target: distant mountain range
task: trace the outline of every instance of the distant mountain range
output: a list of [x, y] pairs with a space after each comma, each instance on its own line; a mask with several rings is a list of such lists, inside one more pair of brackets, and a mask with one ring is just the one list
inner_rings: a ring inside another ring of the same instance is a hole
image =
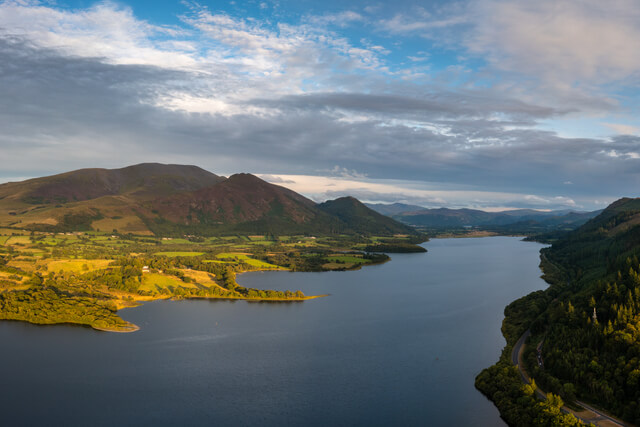
[[250, 174], [236, 174], [226, 178], [193, 166], [148, 163], [117, 169], [83, 169], [56, 175], [0, 185], [0, 226], [49, 231], [94, 230], [125, 233], [167, 235], [185, 234], [208, 235], [237, 233], [276, 234], [372, 234], [376, 235], [417, 234], [414, 228], [373, 211], [354, 198], [347, 197], [318, 204], [290, 190], [264, 181]]
[[489, 212], [471, 209], [453, 209], [443, 208], [431, 209], [410, 205], [397, 203], [389, 205], [379, 204], [368, 204], [367, 206], [379, 212], [390, 216], [399, 221], [413, 226], [436, 229], [441, 228], [456, 228], [471, 227], [494, 228], [528, 228], [535, 229], [560, 228], [564, 227], [573, 229], [599, 214], [602, 211], [586, 212], [580, 212], [569, 210], [547, 211], [538, 211], [530, 209], [522, 209], [497, 212]]

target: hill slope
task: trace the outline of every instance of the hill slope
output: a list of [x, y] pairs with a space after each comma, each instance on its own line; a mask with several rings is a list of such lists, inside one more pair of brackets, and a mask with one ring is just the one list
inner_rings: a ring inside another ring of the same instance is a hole
[[[301, 195], [283, 187], [268, 183], [250, 174], [235, 174], [225, 181], [215, 185], [192, 192], [179, 194], [154, 201], [153, 208], [165, 221], [159, 224], [165, 226], [169, 223], [172, 227], [185, 226], [185, 230], [207, 231], [211, 233], [225, 231], [280, 234], [295, 233], [330, 233], [340, 226], [340, 221], [336, 218], [326, 214], [317, 208], [315, 203]], [[162, 227], [150, 225], [156, 231], [161, 233]]]
[[343, 197], [334, 200], [325, 202], [318, 205], [319, 209], [329, 214], [338, 218], [345, 224], [347, 228], [362, 234], [415, 234], [415, 229], [410, 227], [372, 210], [356, 199], [352, 197]]
[[551, 211], [547, 212], [525, 209], [497, 212], [489, 212], [472, 209], [457, 209], [440, 208], [436, 209], [423, 209], [412, 211], [403, 211], [391, 216], [397, 220], [418, 227], [430, 229], [445, 229], [469, 227], [478, 227], [493, 231], [508, 233], [540, 233], [560, 229], [569, 230], [574, 229], [583, 224], [589, 219], [597, 215], [597, 212]]
[[540, 367], [533, 349], [525, 354], [529, 372], [544, 389], [560, 395], [566, 400], [578, 398], [610, 411], [625, 420], [636, 424], [640, 424], [640, 327], [640, 199], [625, 198], [617, 201], [579, 228], [567, 234], [548, 248], [542, 250], [542, 266], [551, 287], [543, 292], [536, 292], [511, 304], [506, 311], [513, 310], [513, 321], [517, 324], [529, 319], [523, 327], [532, 330], [535, 344], [544, 339], [542, 357], [544, 364]]
[[349, 199], [349, 203], [339, 202], [319, 205], [301, 195], [283, 187], [268, 183], [250, 174], [236, 174], [226, 179], [194, 166], [142, 164], [120, 169], [85, 169], [27, 181], [0, 185], [0, 226], [4, 226], [49, 231], [96, 230], [165, 235], [191, 234], [206, 235], [231, 233], [276, 234], [417, 234], [414, 229], [375, 212], [354, 199]]
[[411, 212], [423, 210], [426, 208], [420, 206], [401, 203], [384, 204], [382, 203], [365, 203], [365, 207], [366, 206], [383, 215], [389, 216], [398, 215], [407, 212]]
[[215, 184], [225, 179], [195, 166], [173, 165], [166, 165], [154, 163], [145, 163], [118, 169], [82, 169], [57, 175], [29, 180], [17, 183], [0, 184], [0, 198], [7, 198], [22, 201], [29, 204], [40, 204], [63, 203], [95, 199], [104, 196], [127, 195], [140, 198], [151, 197], [156, 197], [182, 191], [190, 191]]

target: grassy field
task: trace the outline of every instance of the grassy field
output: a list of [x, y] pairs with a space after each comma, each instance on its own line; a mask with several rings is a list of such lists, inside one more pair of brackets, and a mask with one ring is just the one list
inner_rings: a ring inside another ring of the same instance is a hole
[[166, 289], [173, 291], [178, 287], [187, 288], [198, 288], [198, 286], [192, 283], [186, 283], [175, 277], [158, 273], [145, 273], [142, 277], [142, 284], [139, 289], [143, 291], [148, 291], [157, 292]]
[[178, 251], [169, 251], [165, 252], [158, 252], [154, 255], [172, 257], [176, 257], [180, 256], [182, 257], [199, 256], [205, 254], [202, 252], [198, 252]]
[[[80, 323], [100, 329], [131, 331], [135, 329], [117, 316], [116, 311], [121, 308], [135, 306], [141, 301], [169, 298], [225, 298], [255, 300], [301, 301], [312, 298], [294, 290], [286, 291], [247, 289], [236, 282], [233, 273], [256, 270], [285, 270], [312, 271], [349, 269], [370, 262], [354, 254], [345, 254], [338, 252], [351, 250], [354, 246], [343, 238], [296, 236], [267, 237], [263, 235], [242, 236], [238, 235], [203, 238], [168, 238], [114, 233], [110, 230], [71, 233], [35, 232], [4, 228], [0, 230], [0, 298], [10, 309], [0, 309], [0, 319], [24, 320], [33, 323]], [[124, 214], [121, 218], [101, 219], [100, 227], [112, 227], [127, 219]]]
[[161, 241], [163, 245], [183, 244], [189, 244], [193, 245], [193, 243], [186, 239], [178, 238], [166, 238], [168, 239], [164, 239]]
[[212, 274], [207, 272], [185, 269], [180, 270], [188, 277], [194, 280], [199, 284], [207, 287], [214, 286], [218, 286], [218, 284], [215, 280], [215, 276]]
[[72, 260], [66, 259], [64, 260], [52, 260], [46, 263], [48, 273], [49, 272], [57, 272], [61, 271], [65, 272], [82, 273], [106, 268], [112, 261], [110, 260], [98, 260], [76, 259]]
[[225, 261], [233, 260], [237, 261], [241, 261], [254, 267], [262, 269], [284, 269], [284, 268], [260, 260], [254, 259], [249, 257], [247, 253], [235, 252], [227, 252], [223, 253], [217, 254], [217, 259]]
[[371, 260], [364, 259], [360, 256], [356, 255], [335, 254], [327, 257], [328, 263], [324, 264], [322, 268], [329, 269], [352, 269], [364, 265], [371, 263]]
[[6, 240], [5, 244], [27, 244], [31, 243], [29, 236], [11, 236]]

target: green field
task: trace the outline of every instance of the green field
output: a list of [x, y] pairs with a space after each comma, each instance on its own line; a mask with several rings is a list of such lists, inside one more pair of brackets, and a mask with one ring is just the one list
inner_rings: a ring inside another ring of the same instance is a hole
[[29, 236], [10, 236], [5, 242], [5, 244], [28, 244], [31, 242]]
[[364, 259], [361, 257], [350, 255], [331, 255], [333, 256], [328, 256], [327, 259], [331, 262], [356, 263], [368, 263], [369, 261]]
[[113, 261], [109, 260], [92, 260], [80, 259], [70, 260], [67, 259], [63, 260], [54, 260], [47, 263], [47, 270], [50, 272], [57, 272], [61, 271], [66, 272], [80, 273], [107, 268], [106, 267]]
[[197, 288], [198, 286], [191, 283], [186, 283], [174, 277], [156, 273], [145, 273], [142, 278], [142, 283], [139, 289], [143, 291], [159, 291], [163, 289], [173, 290], [178, 287], [187, 288]]
[[231, 260], [240, 261], [250, 265], [254, 267], [268, 269], [282, 269], [282, 267], [259, 260], [251, 258], [244, 253], [232, 252], [228, 252], [222, 253], [216, 255], [217, 258], [223, 261]]
[[[245, 288], [236, 282], [236, 274], [256, 270], [283, 270], [306, 271], [343, 270], [372, 262], [356, 255], [339, 252], [353, 249], [354, 243], [343, 238], [321, 237], [313, 239], [308, 236], [299, 235], [282, 238], [263, 235], [242, 236], [238, 235], [210, 238], [175, 238], [91, 232], [85, 233], [59, 233], [5, 229], [0, 239], [0, 299], [4, 298], [12, 311], [2, 312], [6, 319], [24, 320], [34, 323], [48, 323], [73, 322], [110, 330], [134, 330], [114, 313], [117, 309], [160, 298], [225, 298], [259, 300], [299, 301], [311, 298], [299, 292], [251, 289]], [[87, 316], [86, 311], [89, 303], [94, 314]], [[34, 312], [23, 316], [22, 308]]]
[[180, 256], [183, 257], [200, 256], [204, 254], [203, 252], [178, 251], [169, 251], [165, 252], [158, 252], [154, 255], [172, 257], [176, 257]]
[[192, 245], [195, 243], [188, 241], [190, 240], [179, 238], [173, 238], [169, 239], [165, 239], [161, 240], [161, 241], [163, 245], [182, 244], [188, 244]]

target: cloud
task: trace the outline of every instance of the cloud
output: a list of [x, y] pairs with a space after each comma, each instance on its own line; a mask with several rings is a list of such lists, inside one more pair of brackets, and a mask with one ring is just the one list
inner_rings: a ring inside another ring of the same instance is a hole
[[588, 0], [577, 2], [570, 0], [541, 0], [534, 2], [523, 0], [484, 0], [471, 3], [470, 16], [474, 17], [475, 25], [474, 30], [466, 42], [472, 52], [480, 53], [496, 67], [521, 72], [526, 70], [558, 84], [568, 84], [572, 82], [585, 81], [596, 83], [609, 82], [636, 76], [640, 67], [640, 57], [635, 54], [640, 46], [640, 3], [632, 0], [614, 0], [607, 2]]
[[118, 64], [137, 64], [154, 65], [169, 68], [193, 67], [195, 61], [191, 55], [175, 44], [172, 49], [160, 49], [161, 43], [154, 42], [151, 37], [160, 35], [180, 38], [187, 35], [182, 29], [153, 25], [135, 18], [131, 9], [112, 3], [99, 3], [87, 9], [79, 11], [66, 11], [41, 5], [39, 2], [9, 1], [0, 4], [0, 35], [7, 37], [18, 37], [30, 40], [39, 46], [58, 50], [70, 54], [86, 57], [101, 57]]
[[610, 123], [601, 123], [605, 126], [609, 128], [618, 134], [623, 135], [637, 135], [640, 131], [639, 127], [624, 124]]
[[293, 184], [296, 182], [294, 181], [289, 179], [285, 179], [281, 177], [267, 174], [259, 174], [258, 177], [270, 183], [277, 184]]
[[[333, 174], [332, 182], [309, 193], [320, 198], [349, 191], [378, 200], [433, 204], [488, 206], [589, 206], [593, 200], [609, 200], [615, 195], [634, 194], [640, 183], [640, 137], [620, 134], [609, 138], [565, 138], [537, 126], [541, 120], [559, 119], [578, 112], [572, 103], [556, 106], [516, 94], [513, 90], [480, 85], [455, 85], [437, 80], [403, 81], [399, 70], [392, 69], [376, 44], [360, 47], [326, 28], [312, 28], [306, 20], [296, 24], [243, 19], [197, 7], [186, 13], [179, 27], [159, 27], [137, 19], [130, 9], [104, 2], [90, 9], [69, 10], [16, 1], [0, 3], [0, 149], [4, 157], [3, 176], [34, 176], [84, 167], [119, 167], [145, 161], [196, 164], [222, 175], [246, 171], [298, 182], [281, 174]], [[405, 181], [402, 186], [376, 187], [361, 182], [391, 178]], [[496, 50], [496, 59], [509, 50]], [[569, 179], [574, 185], [558, 187]]]
[[561, 196], [547, 197], [529, 194], [482, 191], [475, 190], [469, 186], [457, 186], [446, 189], [436, 189], [440, 186], [429, 183], [414, 181], [348, 178], [325, 176], [295, 175], [278, 175], [279, 180], [286, 181], [284, 186], [306, 195], [315, 201], [320, 202], [345, 196], [353, 196], [364, 202], [381, 203], [392, 203], [399, 202], [432, 208], [437, 207], [457, 208], [470, 206], [478, 209], [501, 210], [519, 207], [542, 209], [556, 209], [581, 208], [582, 206], [569, 197]]
[[317, 26], [325, 26], [332, 25], [340, 27], [345, 27], [355, 22], [362, 22], [366, 20], [361, 14], [354, 11], [347, 10], [337, 13], [331, 14], [327, 14], [316, 16], [308, 16], [306, 19], [309, 24]]
[[425, 37], [430, 37], [433, 31], [447, 29], [451, 27], [457, 27], [464, 24], [467, 24], [469, 20], [468, 16], [461, 12], [461, 3], [453, 2], [444, 7], [438, 8], [432, 11], [428, 11], [421, 7], [414, 7], [411, 13], [396, 13], [392, 18], [380, 20], [381, 28], [393, 34], [419, 34]]

